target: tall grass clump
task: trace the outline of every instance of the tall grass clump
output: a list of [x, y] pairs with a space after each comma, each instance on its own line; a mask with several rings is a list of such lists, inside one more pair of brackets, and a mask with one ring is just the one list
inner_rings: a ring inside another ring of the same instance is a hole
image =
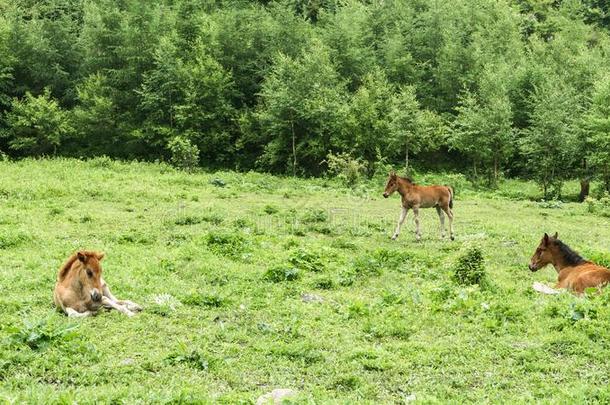
[[485, 263], [483, 253], [480, 247], [476, 246], [468, 246], [458, 259], [453, 269], [453, 278], [458, 284], [467, 285], [481, 284], [485, 280], [486, 276]]

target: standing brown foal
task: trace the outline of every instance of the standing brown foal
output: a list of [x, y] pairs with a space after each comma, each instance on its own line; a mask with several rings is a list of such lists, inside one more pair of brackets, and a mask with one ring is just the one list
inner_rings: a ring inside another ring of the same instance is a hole
[[412, 182], [411, 179], [397, 176], [395, 172], [390, 172], [383, 196], [387, 198], [396, 191], [401, 195], [402, 205], [402, 209], [397, 226], [392, 238], [394, 240], [398, 237], [402, 225], [410, 208], [414, 212], [416, 227], [416, 236], [417, 240], [421, 240], [419, 216], [419, 209], [435, 207], [439, 216], [441, 227], [441, 238], [445, 237], [444, 211], [449, 220], [450, 239], [454, 240], [452, 224], [453, 220], [453, 191], [451, 187], [438, 185], [428, 186], [420, 186]]
[[[558, 274], [558, 280], [555, 288], [563, 288], [572, 290], [579, 295], [583, 293], [586, 288], [595, 287], [603, 287], [610, 282], [610, 270], [594, 263], [586, 260], [557, 238], [557, 233], [552, 237], [545, 233], [530, 262], [529, 269], [533, 272], [551, 263], [554, 266]], [[550, 294], [555, 294], [559, 292], [539, 283], [534, 283], [534, 289], [540, 292]]]

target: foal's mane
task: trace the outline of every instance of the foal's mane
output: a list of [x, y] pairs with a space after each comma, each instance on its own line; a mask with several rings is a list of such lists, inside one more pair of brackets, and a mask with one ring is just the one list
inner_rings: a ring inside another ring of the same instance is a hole
[[583, 257], [560, 240], [555, 238], [555, 244], [559, 249], [559, 251], [565, 261], [569, 265], [577, 265], [587, 262]]
[[80, 251], [72, 254], [66, 261], [62, 266], [59, 271], [58, 280], [61, 281], [67, 276], [74, 262], [78, 260], [78, 252], [82, 253], [85, 257], [95, 256], [95, 252], [91, 251]]
[[70, 256], [62, 266], [59, 271], [58, 280], [61, 281], [66, 277], [73, 264], [77, 259], [77, 251]]
[[406, 181], [411, 184], [415, 184], [413, 180], [409, 177], [406, 177], [396, 176], [400, 179]]

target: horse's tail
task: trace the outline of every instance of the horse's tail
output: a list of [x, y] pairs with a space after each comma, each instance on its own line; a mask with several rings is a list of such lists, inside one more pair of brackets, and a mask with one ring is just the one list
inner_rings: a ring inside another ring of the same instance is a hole
[[454, 194], [453, 190], [451, 186], [446, 186], [449, 192], [449, 208], [453, 209], [453, 198]]

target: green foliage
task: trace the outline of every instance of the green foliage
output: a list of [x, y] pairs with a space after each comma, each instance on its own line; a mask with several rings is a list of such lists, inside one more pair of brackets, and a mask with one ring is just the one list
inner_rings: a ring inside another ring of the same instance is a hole
[[455, 281], [460, 284], [465, 285], [481, 284], [486, 278], [485, 262], [482, 250], [476, 246], [470, 246], [462, 253], [455, 264], [453, 271], [453, 276]]
[[500, 168], [507, 160], [513, 150], [512, 110], [505, 81], [507, 73], [501, 69], [508, 70], [507, 66], [486, 66], [478, 80], [478, 95], [473, 94], [467, 90], [461, 97], [457, 108], [458, 114], [453, 124], [452, 146], [466, 155], [473, 162], [476, 177], [477, 166], [488, 173], [489, 184], [497, 184]]
[[184, 137], [177, 136], [168, 141], [167, 147], [170, 153], [171, 153], [170, 162], [176, 167], [184, 170], [191, 171], [198, 166], [199, 158], [199, 150], [197, 146], [192, 144], [190, 140]]
[[351, 157], [348, 153], [334, 154], [327, 154], [326, 161], [329, 173], [335, 175], [346, 186], [353, 187], [357, 185], [365, 173], [366, 165], [358, 159]]
[[585, 199], [585, 203], [587, 207], [587, 211], [591, 213], [595, 213], [604, 216], [610, 217], [610, 194], [607, 193], [598, 199], [590, 196]]
[[44, 349], [53, 344], [56, 344], [61, 341], [68, 341], [72, 339], [76, 336], [75, 330], [78, 328], [78, 324], [74, 324], [59, 322], [50, 318], [35, 320], [24, 320], [22, 328], [14, 327], [8, 328], [9, 335], [9, 343], [16, 345], [25, 345], [34, 350]]
[[237, 258], [242, 257], [243, 253], [248, 249], [247, 240], [242, 235], [231, 232], [219, 231], [215, 231], [207, 234], [205, 238], [206, 245], [214, 252], [226, 256]]
[[69, 119], [68, 113], [62, 110], [57, 101], [52, 98], [48, 87], [44, 93], [36, 97], [27, 91], [24, 100], [14, 99], [11, 106], [11, 110], [5, 118], [9, 129], [6, 134], [10, 148], [27, 155], [36, 155], [55, 154], [58, 148], [74, 131]]
[[610, 194], [610, 75], [605, 74], [595, 84], [591, 107], [588, 113], [583, 118], [583, 125], [587, 135], [587, 141], [588, 158], [590, 162], [597, 171], [602, 180], [606, 191]]
[[293, 281], [297, 280], [300, 276], [299, 270], [295, 268], [282, 265], [277, 265], [267, 269], [264, 274], [263, 278], [268, 281], [276, 283], [288, 281]]
[[[380, 167], [404, 165], [408, 171], [425, 168], [470, 171], [468, 178], [484, 179], [487, 186], [497, 187], [506, 175], [538, 179], [545, 198], [559, 195], [565, 179], [597, 177], [610, 192], [607, 119], [608, 70], [606, 57], [610, 44], [606, 4], [600, 1], [457, 0], [448, 6], [416, 0], [377, 2], [322, 0], [195, 2], [191, 0], [99, 2], [17, 0], [0, 6], [0, 151], [14, 157], [56, 154], [81, 157], [106, 156], [125, 159], [166, 160], [186, 169], [196, 167], [259, 170], [310, 176], [332, 172], [351, 185], [365, 167], [368, 175], [379, 173]], [[330, 156], [345, 158], [350, 164], [332, 167]]]
[[181, 344], [178, 350], [166, 357], [166, 362], [173, 366], [182, 364], [200, 371], [208, 371], [209, 367], [209, 362], [207, 356], [203, 354], [198, 350], [194, 349], [189, 350], [186, 344]]
[[291, 253], [289, 258], [289, 262], [297, 268], [314, 272], [319, 272], [324, 270], [325, 266], [319, 254], [303, 249], [297, 249]]
[[546, 81], [537, 88], [532, 96], [531, 127], [524, 131], [520, 143], [521, 150], [527, 161], [533, 176], [542, 188], [545, 199], [555, 196], [560, 196], [563, 183], [569, 175], [570, 169], [578, 159], [579, 153], [579, 140], [575, 125], [579, 112], [577, 101], [578, 97], [571, 88], [563, 84], [558, 80], [553, 81]]

